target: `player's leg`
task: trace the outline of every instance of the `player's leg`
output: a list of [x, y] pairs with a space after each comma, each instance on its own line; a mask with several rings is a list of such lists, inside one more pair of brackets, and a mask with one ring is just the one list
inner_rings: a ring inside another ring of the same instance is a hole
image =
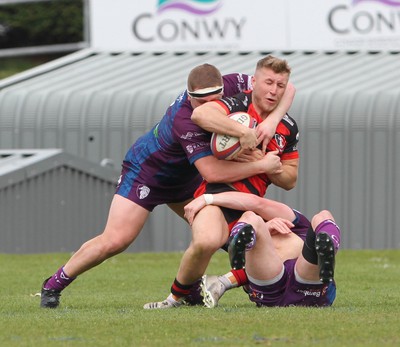
[[311, 222], [312, 227], [308, 230], [306, 240], [303, 249], [302, 254], [298, 259], [296, 265], [296, 273], [300, 280], [328, 283], [333, 281], [334, 277], [335, 256], [340, 246], [340, 229], [336, 224], [332, 215], [329, 211], [323, 210], [314, 216]]
[[54, 308], [58, 306], [60, 293], [66, 287], [79, 275], [99, 264], [110, 257], [123, 251], [134, 241], [140, 232], [150, 212], [146, 209], [127, 199], [119, 195], [114, 195], [111, 205], [107, 222], [104, 230], [102, 234], [84, 243], [80, 248], [69, 260], [66, 264], [62, 267], [51, 277], [43, 283], [42, 291], [41, 306], [44, 307]]
[[[245, 262], [242, 267], [245, 267], [247, 275], [259, 279], [264, 279], [274, 277], [282, 271], [282, 262], [279, 255], [276, 251], [270, 234], [266, 227], [265, 223], [262, 218], [250, 211], [243, 213], [243, 216], [238, 223], [245, 222], [244, 233], [239, 231], [238, 236], [234, 237], [231, 242], [229, 247], [232, 253], [234, 249], [240, 250], [231, 255], [231, 265], [234, 269], [236, 264], [242, 262], [235, 258], [239, 258], [245, 253]], [[255, 240], [248, 236], [250, 233], [245, 231], [249, 230], [248, 225], [251, 226], [255, 233]], [[268, 263], [268, 267], [264, 265]]]
[[[194, 285], [190, 288], [190, 292], [185, 298], [185, 302], [189, 305], [203, 305], [203, 296], [202, 296], [200, 284], [201, 280], [198, 280], [195, 285]], [[189, 202], [193, 200], [193, 198], [189, 199], [188, 199], [183, 202], [175, 203], [171, 203], [167, 204], [169, 208], [187, 222], [186, 218], [184, 216], [185, 211], [184, 210], [184, 206], [186, 206]]]
[[183, 202], [175, 203], [168, 203], [167, 206], [179, 216], [187, 222], [187, 221], [184, 216], [184, 206], [188, 204], [192, 199], [188, 199]]
[[195, 286], [204, 273], [212, 256], [220, 247], [226, 243], [228, 236], [228, 227], [223, 214], [220, 208], [215, 206], [210, 205], [205, 207], [197, 214], [192, 226], [192, 240], [188, 248], [185, 252], [183, 256], [178, 270], [177, 275], [171, 288], [171, 294], [167, 299], [161, 302], [157, 302], [149, 303], [144, 305], [144, 309], [153, 309], [179, 307], [184, 302], [186, 297], [190, 294], [191, 289]]
[[[224, 293], [228, 290], [248, 283], [247, 275], [264, 280], [266, 278], [274, 278], [282, 272], [283, 268], [283, 264], [276, 251], [269, 232], [266, 227], [264, 220], [254, 213], [249, 211], [244, 213], [237, 223], [233, 226], [230, 236], [229, 250], [232, 269], [230, 272], [222, 276], [211, 276], [207, 275], [203, 276], [201, 285], [204, 298], [205, 306], [211, 308], [217, 306], [220, 299]], [[259, 266], [262, 264], [271, 264], [271, 266]], [[243, 272], [244, 265], [246, 268]]]

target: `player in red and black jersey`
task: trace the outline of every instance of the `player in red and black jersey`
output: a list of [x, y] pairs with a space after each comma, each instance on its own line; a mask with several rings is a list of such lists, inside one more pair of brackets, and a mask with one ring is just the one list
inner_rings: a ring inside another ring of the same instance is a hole
[[[299, 156], [297, 148], [298, 140], [298, 129], [295, 120], [286, 114], [277, 126], [275, 134], [265, 149], [267, 153], [271, 152], [280, 158], [282, 165], [289, 165], [292, 167], [297, 166]], [[195, 198], [206, 193], [212, 194], [227, 191], [237, 191], [255, 194], [261, 197], [265, 195], [267, 187], [271, 182], [267, 174], [260, 174], [229, 184], [203, 182], [195, 192]], [[237, 112], [245, 112], [249, 114], [260, 124], [263, 120], [257, 111], [252, 99], [253, 91], [246, 91], [231, 97], [226, 97], [212, 103], [221, 106], [226, 115]], [[223, 214], [230, 227], [241, 216], [241, 211], [233, 211], [222, 207]]]
[[[289, 83], [290, 69], [286, 61], [269, 56], [258, 61], [252, 81], [253, 91], [241, 93], [236, 96], [206, 103], [196, 108], [193, 112], [191, 119], [197, 124], [210, 132], [214, 132], [218, 126], [215, 120], [222, 115], [226, 115], [239, 111], [247, 112], [255, 118], [259, 124], [256, 130], [256, 135], [261, 138], [265, 130], [263, 121], [276, 109]], [[210, 205], [200, 211], [193, 222], [192, 227], [192, 241], [184, 255], [170, 294], [165, 301], [146, 304], [144, 308], [149, 309], [170, 308], [180, 306], [190, 293], [191, 289], [204, 273], [213, 254], [227, 242], [229, 234], [229, 224], [239, 218], [242, 212], [238, 210], [238, 216], [232, 215], [230, 210], [225, 216], [221, 208]], [[261, 149], [251, 148], [255, 156], [264, 157], [265, 152], [269, 168], [265, 171], [266, 175], [260, 175], [229, 184], [214, 184], [214, 182], [204, 182], [194, 195], [196, 196], [206, 193], [214, 193], [232, 190], [256, 194], [262, 197], [265, 193], [267, 186], [271, 183], [288, 190], [295, 186], [297, 179], [299, 158], [297, 149], [298, 131], [296, 122], [287, 115], [281, 121], [276, 123], [276, 131], [270, 144], [262, 142]]]
[[[268, 152], [276, 151], [282, 162], [290, 161], [291, 165], [296, 165], [299, 157], [297, 148], [298, 140], [298, 129], [295, 120], [286, 114], [277, 126], [275, 134], [267, 145], [266, 150]], [[253, 91], [246, 91], [231, 97], [226, 97], [213, 103], [221, 106], [226, 114], [238, 112], [245, 112], [249, 114], [260, 124], [263, 120], [261, 116], [257, 112], [252, 99]], [[266, 174], [260, 174], [231, 184], [236, 190], [256, 194], [264, 197], [267, 187], [271, 182]], [[213, 193], [206, 188], [211, 184], [204, 181], [196, 193], [196, 196], [203, 193], [208, 192]]]

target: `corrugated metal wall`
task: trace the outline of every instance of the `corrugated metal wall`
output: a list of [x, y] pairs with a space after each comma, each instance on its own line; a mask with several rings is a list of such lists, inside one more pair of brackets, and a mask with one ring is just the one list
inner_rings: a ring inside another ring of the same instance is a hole
[[[301, 162], [298, 185], [293, 191], [287, 192], [273, 188], [268, 192], [269, 196], [285, 202], [309, 215], [324, 207], [332, 210], [343, 230], [343, 247], [348, 248], [400, 248], [400, 233], [395, 229], [399, 222], [397, 207], [400, 200], [400, 189], [396, 183], [400, 175], [400, 165], [396, 150], [399, 144], [400, 118], [400, 53], [334, 53], [271, 52], [288, 60], [293, 69], [292, 80], [297, 88], [297, 95], [290, 113], [298, 122], [301, 134], [300, 141]], [[96, 163], [105, 158], [111, 158], [117, 169], [127, 149], [136, 138], [149, 129], [162, 115], [166, 107], [184, 87], [187, 75], [191, 68], [205, 62], [215, 64], [223, 73], [236, 72], [252, 73], [258, 59], [267, 54], [262, 52], [219, 54], [215, 53], [113, 54], [86, 51], [57, 61], [33, 71], [0, 82], [0, 148], [42, 148], [57, 147]], [[135, 250], [158, 250], [183, 249], [189, 240], [186, 226], [165, 208], [156, 209], [135, 246]]]
[[[92, 173], [79, 163], [84, 161], [65, 155], [60, 150], [38, 151], [33, 150], [7, 151], [2, 150], [0, 154], [0, 205], [1, 235], [0, 252], [11, 253], [24, 253], [56, 251], [72, 251], [83, 241], [79, 237], [83, 230], [86, 235], [95, 235], [105, 220], [111, 197], [114, 191], [115, 177], [104, 168], [90, 164], [91, 167], [96, 169], [96, 173]], [[105, 177], [104, 170], [109, 175]]]
[[[110, 203], [115, 190], [115, 186], [119, 173], [86, 161], [57, 149], [41, 150], [29, 149], [31, 150], [0, 150], [0, 253], [34, 253], [75, 251], [86, 241], [102, 232], [107, 218]], [[169, 251], [186, 248], [190, 240], [190, 234], [184, 222], [175, 218], [166, 208], [158, 208], [154, 215], [163, 221], [163, 230], [152, 220], [144, 227], [143, 233], [129, 250], [134, 251]]]

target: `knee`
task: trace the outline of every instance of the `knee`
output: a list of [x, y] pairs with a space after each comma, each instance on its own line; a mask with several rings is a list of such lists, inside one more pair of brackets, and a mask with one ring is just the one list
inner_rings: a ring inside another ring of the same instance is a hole
[[252, 211], [245, 211], [240, 219], [240, 221], [241, 221], [252, 225], [255, 230], [256, 228], [256, 230], [262, 227], [263, 227], [264, 223], [265, 223], [263, 219]]
[[312, 218], [311, 223], [314, 230], [321, 222], [322, 222], [329, 219], [333, 221], [334, 221], [333, 215], [332, 215], [330, 211], [326, 210], [323, 210], [318, 213]]
[[226, 236], [223, 230], [217, 229], [213, 229], [205, 230], [204, 229], [202, 233], [198, 233], [193, 236], [192, 241], [190, 246], [193, 252], [200, 255], [211, 255], [215, 253], [218, 249], [224, 245], [228, 238], [228, 232], [226, 229]]
[[194, 253], [202, 255], [211, 255], [215, 253], [223, 244], [222, 242], [216, 239], [208, 239], [210, 240], [203, 239], [193, 240], [192, 244], [191, 245], [194, 252]]
[[103, 234], [100, 238], [100, 242], [101, 252], [105, 255], [110, 256], [118, 254], [124, 251], [130, 244], [130, 242], [120, 238], [110, 238], [104, 235]]

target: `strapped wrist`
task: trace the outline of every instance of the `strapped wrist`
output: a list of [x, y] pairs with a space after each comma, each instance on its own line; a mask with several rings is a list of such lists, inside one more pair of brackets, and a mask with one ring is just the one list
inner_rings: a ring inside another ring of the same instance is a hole
[[206, 205], [210, 205], [213, 204], [213, 195], [211, 194], [204, 194], [204, 197]]

